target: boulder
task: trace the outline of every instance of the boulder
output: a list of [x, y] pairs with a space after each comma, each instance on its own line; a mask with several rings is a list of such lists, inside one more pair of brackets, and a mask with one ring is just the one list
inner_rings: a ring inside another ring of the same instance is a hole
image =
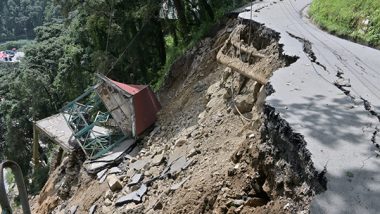
[[116, 175], [112, 174], [107, 177], [107, 181], [110, 188], [113, 192], [121, 190], [123, 187], [121, 183], [121, 182]]

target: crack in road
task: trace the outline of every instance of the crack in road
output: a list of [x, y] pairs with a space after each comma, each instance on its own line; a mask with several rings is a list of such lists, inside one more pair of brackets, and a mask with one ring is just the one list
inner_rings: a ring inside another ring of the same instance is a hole
[[338, 67], [337, 68], [337, 72], [336, 77], [338, 77], [338, 78], [334, 83], [335, 86], [342, 91], [345, 95], [349, 97], [353, 100], [355, 100], [355, 97], [349, 93], [351, 93], [351, 91], [345, 88], [351, 87], [350, 80], [351, 79], [348, 79], [343, 76], [344, 72]]
[[373, 133], [372, 137], [371, 138], [372, 143], [376, 146], [377, 149], [380, 149], [380, 145], [377, 143], [376, 138], [376, 137], [379, 132], [380, 131], [378, 127], [376, 127], [374, 132]]
[[[338, 77], [338, 79], [333, 83], [337, 88], [354, 101], [358, 98], [354, 96], [349, 89], [346, 89], [351, 87], [350, 81], [351, 80], [344, 77], [344, 73], [341, 68], [337, 67], [337, 72], [336, 77]], [[328, 72], [327, 67], [316, 60], [318, 59], [312, 49], [312, 43], [306, 39], [295, 35], [289, 32], [287, 32], [291, 37], [296, 39], [303, 44], [303, 50], [307, 55], [312, 63], [314, 63], [318, 65]], [[368, 111], [371, 115], [376, 117], [380, 123], [380, 114], [375, 111], [369, 101], [360, 96], [360, 98], [363, 102], [364, 107], [366, 111]], [[371, 142], [375, 145], [377, 149], [380, 149], [380, 145], [376, 142], [376, 137], [379, 132], [379, 130], [377, 126], [371, 138]], [[342, 61], [343, 60], [340, 56], [335, 53], [333, 53], [337, 56], [338, 60]]]
[[311, 62], [314, 63], [322, 68], [327, 72], [328, 72], [327, 67], [319, 62], [318, 60], [317, 62], [317, 58], [313, 50], [312, 49], [312, 43], [308, 40], [304, 38], [302, 38], [293, 34], [289, 32], [287, 32], [289, 36], [296, 39], [303, 44], [303, 50], [308, 56]]
[[378, 118], [378, 119], [380, 123], [380, 114], [378, 113], [374, 110], [373, 109], [373, 108], [370, 102], [362, 97], [359, 98], [364, 102], [365, 111], [366, 110], [372, 115]]

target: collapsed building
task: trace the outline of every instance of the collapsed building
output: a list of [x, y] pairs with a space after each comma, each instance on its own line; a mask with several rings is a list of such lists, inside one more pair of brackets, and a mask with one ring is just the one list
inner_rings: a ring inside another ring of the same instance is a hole
[[85, 168], [88, 172], [96, 172], [108, 165], [118, 160], [124, 154], [132, 149], [138, 136], [140, 135], [156, 121], [156, 114], [161, 109], [161, 105], [152, 91], [147, 85], [133, 85], [121, 83], [110, 79], [98, 73], [99, 82], [77, 98], [64, 106], [59, 113], [38, 121], [34, 122], [34, 134], [33, 157], [36, 167], [39, 163], [39, 149], [40, 135], [46, 136], [52, 141], [61, 147], [57, 156], [57, 162], [59, 163], [63, 152], [70, 153], [78, 149], [82, 150], [86, 157]]

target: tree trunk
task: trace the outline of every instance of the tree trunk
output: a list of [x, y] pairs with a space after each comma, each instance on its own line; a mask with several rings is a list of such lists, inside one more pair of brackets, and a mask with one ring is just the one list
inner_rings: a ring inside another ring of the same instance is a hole
[[200, 0], [200, 4], [201, 8], [205, 10], [206, 11], [208, 15], [211, 20], [215, 20], [213, 19], [215, 18], [214, 13], [211, 7], [208, 3], [207, 0]]
[[186, 18], [186, 14], [184, 6], [182, 0], [173, 0], [175, 8], [176, 8], [178, 18], [180, 27], [180, 32], [185, 39], [188, 35], [188, 23]]

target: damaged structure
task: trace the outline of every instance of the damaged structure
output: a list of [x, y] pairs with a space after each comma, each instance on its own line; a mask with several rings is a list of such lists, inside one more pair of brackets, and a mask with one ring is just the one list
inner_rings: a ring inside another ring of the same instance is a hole
[[[162, 108], [155, 95], [147, 85], [129, 85], [112, 80], [98, 73], [99, 82], [88, 90], [83, 94], [63, 107], [59, 113], [34, 123], [34, 145], [33, 154], [35, 166], [39, 164], [39, 135], [42, 134], [60, 146], [60, 154], [64, 151], [68, 152], [72, 152], [80, 147], [83, 151], [88, 161], [104, 158], [111, 162], [121, 155], [114, 155], [125, 152], [132, 146], [137, 138], [141, 134], [156, 121], [156, 114]], [[109, 159], [104, 156], [116, 157]]]

